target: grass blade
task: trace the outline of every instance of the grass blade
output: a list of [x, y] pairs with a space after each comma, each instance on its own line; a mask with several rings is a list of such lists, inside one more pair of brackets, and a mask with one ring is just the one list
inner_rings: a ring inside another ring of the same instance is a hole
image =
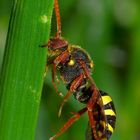
[[13, 4], [13, 8], [12, 10], [9, 28], [5, 52], [3, 65], [1, 74], [0, 85], [0, 140], [33, 140], [34, 138], [39, 105], [44, 75], [45, 67], [46, 49], [43, 49], [39, 46], [47, 42], [49, 37], [50, 29], [51, 18], [53, 7], [53, 0], [41, 0], [43, 1], [35, 0], [15, 0]]

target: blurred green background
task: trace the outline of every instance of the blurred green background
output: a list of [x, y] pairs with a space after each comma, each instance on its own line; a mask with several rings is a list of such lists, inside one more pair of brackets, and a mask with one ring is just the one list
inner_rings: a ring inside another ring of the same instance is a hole
[[[62, 28], [62, 35], [72, 44], [77, 44], [86, 49], [94, 60], [95, 66], [93, 73], [93, 77], [98, 87], [112, 96], [117, 112], [117, 118], [116, 129], [111, 139], [114, 140], [140, 140], [140, 94], [139, 90], [140, 84], [140, 1], [136, 0], [87, 0], [89, 1], [81, 0], [59, 0], [61, 12]], [[51, 82], [51, 73], [49, 72], [45, 79], [42, 95], [38, 124], [36, 132], [36, 140], [48, 140], [71, 116], [71, 112], [76, 112], [84, 106], [71, 97], [64, 107], [61, 118], [57, 117], [59, 106], [62, 100], [55, 92]], [[2, 61], [7, 32], [12, 0], [0, 0], [0, 69], [2, 66]], [[87, 114], [85, 114], [64, 134], [57, 139], [60, 140], [85, 140], [85, 132], [88, 120]], [[53, 14], [52, 23], [52, 34], [53, 36], [56, 28], [55, 17]], [[60, 91], [62, 91], [64, 95], [66, 92], [65, 86], [60, 82], [58, 85]]]

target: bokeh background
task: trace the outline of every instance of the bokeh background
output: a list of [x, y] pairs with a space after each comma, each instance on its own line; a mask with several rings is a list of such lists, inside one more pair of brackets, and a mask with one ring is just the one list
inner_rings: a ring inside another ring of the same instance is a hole
[[[140, 140], [140, 0], [87, 0], [89, 1], [81, 0], [59, 0], [61, 10], [62, 24], [62, 34], [70, 43], [79, 45], [87, 51], [94, 60], [95, 66], [93, 73], [93, 77], [98, 87], [112, 96], [117, 112], [117, 118], [116, 129], [111, 139], [112, 140]], [[56, 133], [59, 128], [71, 117], [72, 113], [77, 111], [85, 105], [78, 103], [72, 96], [66, 104], [60, 118], [57, 117], [59, 106], [62, 100], [55, 92], [51, 82], [51, 74], [49, 71], [46, 77], [42, 93], [42, 98], [40, 106], [39, 117], [36, 132], [36, 140], [48, 140], [50, 136]], [[2, 66], [2, 61], [10, 14], [12, 0], [0, 0], [0, 69]], [[85, 140], [85, 132], [88, 120], [87, 114], [85, 114], [64, 134], [57, 139], [60, 140]], [[65, 95], [66, 91], [64, 84], [60, 82], [58, 85], [60, 91]], [[56, 28], [55, 17], [53, 14], [52, 23], [52, 34], [53, 36]]]

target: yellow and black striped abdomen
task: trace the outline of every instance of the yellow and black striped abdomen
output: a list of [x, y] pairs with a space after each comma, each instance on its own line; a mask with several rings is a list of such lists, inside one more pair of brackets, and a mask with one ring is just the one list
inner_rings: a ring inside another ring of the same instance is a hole
[[[115, 127], [116, 117], [116, 113], [114, 105], [111, 97], [106, 93], [102, 91], [100, 91], [100, 94], [101, 96], [97, 102], [94, 106], [94, 113], [93, 111], [94, 116], [93, 116], [96, 123], [96, 131], [99, 138], [99, 140], [109, 140], [109, 139], [111, 136], [113, 132]], [[88, 123], [88, 127], [86, 133], [86, 140], [96, 140], [93, 135], [92, 130], [89, 124]]]
[[105, 121], [104, 119], [105, 123], [104, 127], [105, 133], [104, 131], [103, 137], [106, 137], [104, 138], [109, 139], [113, 132], [115, 127], [116, 117], [116, 111], [112, 100], [110, 96], [106, 93], [102, 91], [100, 91], [102, 97], [103, 107], [104, 115]]

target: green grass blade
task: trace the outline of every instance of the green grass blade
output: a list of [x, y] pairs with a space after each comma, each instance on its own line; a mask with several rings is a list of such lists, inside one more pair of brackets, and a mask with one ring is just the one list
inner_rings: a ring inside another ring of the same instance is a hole
[[14, 0], [13, 6], [8, 34], [5, 52], [3, 65], [0, 80], [0, 140], [33, 140], [34, 138], [39, 105], [43, 81], [43, 77], [45, 69], [46, 54], [46, 50], [38, 46], [42, 45], [47, 42], [48, 38], [49, 38], [50, 28], [51, 19], [53, 7], [53, 0]]

